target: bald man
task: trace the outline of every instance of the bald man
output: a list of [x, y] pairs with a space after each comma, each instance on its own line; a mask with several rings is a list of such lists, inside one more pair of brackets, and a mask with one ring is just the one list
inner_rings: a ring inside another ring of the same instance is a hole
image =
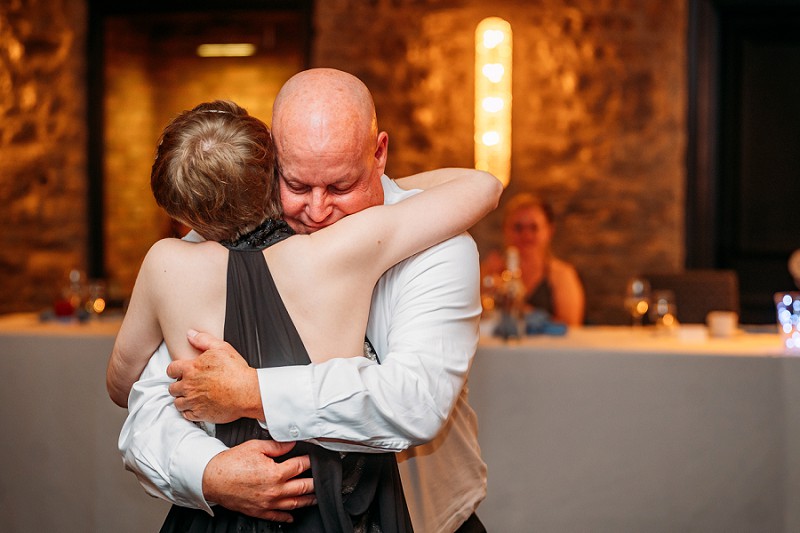
[[[404, 489], [415, 529], [426, 532], [484, 531], [474, 512], [486, 493], [486, 472], [477, 441], [477, 420], [467, 401], [466, 377], [477, 346], [480, 309], [477, 248], [465, 233], [402, 262], [386, 272], [375, 288], [366, 335], [374, 343], [381, 365], [364, 358], [333, 359], [321, 364], [257, 370], [258, 398], [236, 392], [255, 388], [226, 364], [235, 354], [228, 344], [202, 333], [193, 340], [198, 348], [209, 350], [196, 360], [170, 365], [169, 374], [182, 379], [172, 384], [165, 371], [171, 360], [163, 347], [158, 350], [130, 395], [128, 416], [119, 441], [126, 467], [134, 471], [147, 491], [179, 505], [212, 511], [210, 501], [253, 516], [285, 521], [289, 509], [313, 502], [308, 484], [300, 484], [269, 457], [279, 454], [275, 443], [251, 441], [229, 449], [188, 420], [231, 420], [257, 408], [275, 441], [311, 440], [340, 451], [369, 448], [397, 451]], [[294, 76], [282, 88], [274, 104], [272, 128], [277, 150], [284, 217], [297, 232], [310, 233], [331, 224], [345, 216], [380, 203], [394, 203], [414, 192], [402, 190], [384, 174], [389, 136], [378, 129], [372, 96], [356, 77], [334, 69], [313, 69]]]

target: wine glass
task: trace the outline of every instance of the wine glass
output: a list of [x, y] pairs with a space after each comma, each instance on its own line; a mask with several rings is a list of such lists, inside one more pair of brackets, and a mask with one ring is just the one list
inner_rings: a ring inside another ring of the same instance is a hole
[[642, 325], [642, 318], [648, 311], [650, 304], [650, 284], [648, 280], [640, 277], [634, 277], [627, 281], [624, 305], [626, 309], [630, 314], [632, 318], [632, 323], [634, 327], [638, 327]]
[[674, 292], [671, 290], [656, 290], [652, 293], [650, 305], [650, 319], [660, 333], [668, 333], [678, 326], [677, 315], [677, 309]]

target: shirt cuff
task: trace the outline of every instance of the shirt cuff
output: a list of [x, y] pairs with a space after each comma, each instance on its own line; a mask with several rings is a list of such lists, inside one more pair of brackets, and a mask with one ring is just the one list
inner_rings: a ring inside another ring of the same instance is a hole
[[173, 452], [171, 459], [171, 478], [176, 486], [174, 491], [185, 494], [201, 509], [213, 516], [213, 511], [203, 495], [202, 484], [204, 471], [211, 459], [220, 453], [228, 449], [222, 442], [214, 438], [210, 438], [205, 434], [198, 433], [187, 436]]
[[[292, 366], [269, 368], [262, 368], [257, 370], [259, 386], [265, 418], [265, 422], [273, 439], [282, 442], [304, 440], [314, 437], [314, 415], [316, 402], [312, 391], [313, 375], [312, 364], [300, 366], [296, 365]], [[281, 398], [282, 401], [271, 400], [271, 398]], [[288, 404], [286, 400], [290, 400], [292, 404]], [[307, 428], [305, 432], [302, 428]]]

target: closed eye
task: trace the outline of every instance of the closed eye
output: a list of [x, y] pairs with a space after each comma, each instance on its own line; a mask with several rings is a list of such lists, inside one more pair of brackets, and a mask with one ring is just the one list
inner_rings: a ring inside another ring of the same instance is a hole
[[309, 186], [302, 183], [284, 180], [285, 185], [291, 192], [296, 193], [305, 193], [311, 190]]
[[344, 194], [349, 192], [355, 187], [355, 183], [349, 183], [347, 184], [332, 184], [328, 186], [328, 191], [333, 194]]

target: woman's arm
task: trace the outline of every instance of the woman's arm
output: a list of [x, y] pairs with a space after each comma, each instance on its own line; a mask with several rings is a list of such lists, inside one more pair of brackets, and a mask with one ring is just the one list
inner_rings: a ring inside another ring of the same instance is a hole
[[585, 309], [585, 292], [578, 273], [571, 264], [555, 259], [553, 265], [551, 279], [553, 286], [554, 319], [561, 321], [568, 325], [577, 326], [584, 323]]
[[137, 277], [129, 304], [119, 331], [108, 363], [106, 379], [108, 393], [115, 404], [126, 408], [129, 393], [148, 361], [163, 339], [154, 301], [154, 275], [163, 259], [165, 248], [163, 241], [159, 241], [150, 249], [143, 262]]
[[448, 168], [443, 168], [423, 172], [400, 178], [395, 180], [395, 183], [405, 190], [413, 190], [415, 189], [426, 190], [453, 180], [461, 179], [463, 177], [458, 171], [475, 172], [482, 172], [470, 169]]
[[330, 273], [342, 276], [357, 269], [361, 275], [371, 275], [375, 280], [386, 270], [400, 261], [433, 245], [464, 232], [496, 207], [503, 189], [501, 183], [492, 174], [472, 169], [449, 168], [423, 173], [407, 178], [404, 185], [431, 187], [394, 205], [375, 206], [351, 215], [332, 225], [309, 236], [318, 247], [330, 246], [328, 254], [333, 265], [343, 267]]

